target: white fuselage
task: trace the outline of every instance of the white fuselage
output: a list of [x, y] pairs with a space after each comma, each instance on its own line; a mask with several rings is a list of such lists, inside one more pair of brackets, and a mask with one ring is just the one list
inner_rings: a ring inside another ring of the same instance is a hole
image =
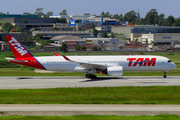
[[[107, 66], [103, 68], [106, 69], [106, 67], [109, 67], [121, 66], [123, 67], [123, 71], [168, 71], [176, 68], [176, 65], [167, 58], [166, 57], [150, 55], [120, 55], [118, 56], [67, 56], [69, 59], [80, 62], [85, 62], [90, 64], [94, 64]], [[68, 71], [81, 72], [85, 72], [85, 73], [89, 71], [89, 69], [87, 69], [79, 64], [78, 63], [70, 62], [66, 60], [61, 56], [47, 56], [43, 57], [37, 57], [35, 58], [39, 61], [41, 65], [43, 65], [46, 70], [57, 71]]]

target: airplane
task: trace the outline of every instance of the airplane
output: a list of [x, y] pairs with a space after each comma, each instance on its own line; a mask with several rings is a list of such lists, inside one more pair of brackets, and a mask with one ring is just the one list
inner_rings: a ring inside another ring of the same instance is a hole
[[105, 74], [109, 76], [122, 76], [124, 71], [164, 71], [164, 73], [163, 77], [166, 78], [166, 73], [170, 70], [177, 68], [177, 67], [171, 60], [167, 58], [162, 56], [150, 55], [127, 55], [101, 56], [71, 56], [59, 55], [55, 53], [54, 52], [55, 56], [49, 56], [35, 57], [17, 40], [13, 35], [7, 34], [6, 33], [5, 37], [15, 57], [16, 58], [6, 58], [9, 62], [22, 65], [40, 69], [54, 71], [68, 71], [77, 72], [88, 73], [84, 76], [87, 78], [96, 78], [97, 76], [93, 74], [98, 73]]

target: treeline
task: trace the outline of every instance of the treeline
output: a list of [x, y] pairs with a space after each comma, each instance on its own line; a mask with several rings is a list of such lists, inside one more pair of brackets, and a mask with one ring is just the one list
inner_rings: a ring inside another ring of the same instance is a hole
[[127, 21], [133, 24], [142, 25], [150, 25], [167, 26], [180, 26], [180, 16], [179, 18], [175, 18], [171, 15], [166, 18], [165, 19], [165, 14], [162, 13], [160, 14], [159, 15], [156, 9], [152, 9], [146, 14], [145, 18], [141, 18], [139, 12], [138, 13], [133, 10], [130, 11], [125, 14], [124, 17], [121, 13], [120, 15], [116, 14], [113, 15], [108, 12], [102, 12], [101, 15], [105, 17], [109, 17], [113, 19], [118, 19], [122, 21]]
[[[132, 10], [123, 15], [121, 14], [115, 14], [113, 15], [108, 12], [105, 13], [104, 10], [101, 14], [101, 16], [108, 17], [113, 19], [117, 19], [123, 21], [128, 21], [130, 23], [140, 25], [150, 25], [167, 26], [180, 26], [180, 17], [178, 18], [173, 18], [175, 17], [171, 15], [166, 18], [165, 19], [165, 14], [161, 13], [162, 14], [158, 14], [158, 11], [156, 9], [152, 9], [146, 14], [145, 18], [141, 18], [139, 12], [134, 12], [136, 11]], [[53, 13], [52, 11], [48, 11], [45, 15], [45, 13], [43, 13], [43, 8], [37, 8], [35, 12], [32, 14], [33, 13], [24, 12], [23, 15], [39, 15], [37, 16], [47, 18], [51, 15], [53, 15]], [[56, 22], [66, 23], [67, 22], [66, 19], [56, 19], [55, 23]], [[58, 13], [61, 15], [68, 15], [67, 10], [65, 9], [61, 11], [63, 12]], [[83, 15], [90, 15], [90, 13], [86, 13]], [[0, 12], [0, 15], [5, 13]], [[25, 23], [26, 23], [26, 21], [22, 22]], [[2, 25], [1, 21], [0, 24], [1, 25]], [[95, 13], [94, 16], [96, 16]]]
[[[42, 17], [46, 18], [50, 18], [48, 17], [54, 14], [53, 13], [52, 11], [49, 11], [46, 13], [43, 12], [44, 9], [42, 8], [37, 8], [34, 13], [24, 12], [23, 15], [38, 15], [40, 17], [44, 16]], [[63, 10], [61, 10], [63, 11], [58, 14], [62, 15], [67, 15], [67, 13], [65, 9]], [[5, 13], [1, 12], [0, 11], [0, 15], [7, 15]]]

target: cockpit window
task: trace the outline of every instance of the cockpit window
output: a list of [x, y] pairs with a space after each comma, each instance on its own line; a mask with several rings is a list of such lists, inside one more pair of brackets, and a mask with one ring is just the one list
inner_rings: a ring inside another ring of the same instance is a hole
[[173, 62], [170, 60], [168, 60], [168, 62]]

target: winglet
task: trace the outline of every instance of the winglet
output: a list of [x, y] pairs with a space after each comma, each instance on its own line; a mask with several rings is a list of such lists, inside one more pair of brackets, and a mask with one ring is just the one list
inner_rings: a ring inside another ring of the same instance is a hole
[[70, 61], [71, 61], [69, 58], [64, 55], [61, 56], [63, 56], [65, 60]]
[[55, 57], [56, 56], [61, 56], [59, 55], [58, 54], [54, 52]]

